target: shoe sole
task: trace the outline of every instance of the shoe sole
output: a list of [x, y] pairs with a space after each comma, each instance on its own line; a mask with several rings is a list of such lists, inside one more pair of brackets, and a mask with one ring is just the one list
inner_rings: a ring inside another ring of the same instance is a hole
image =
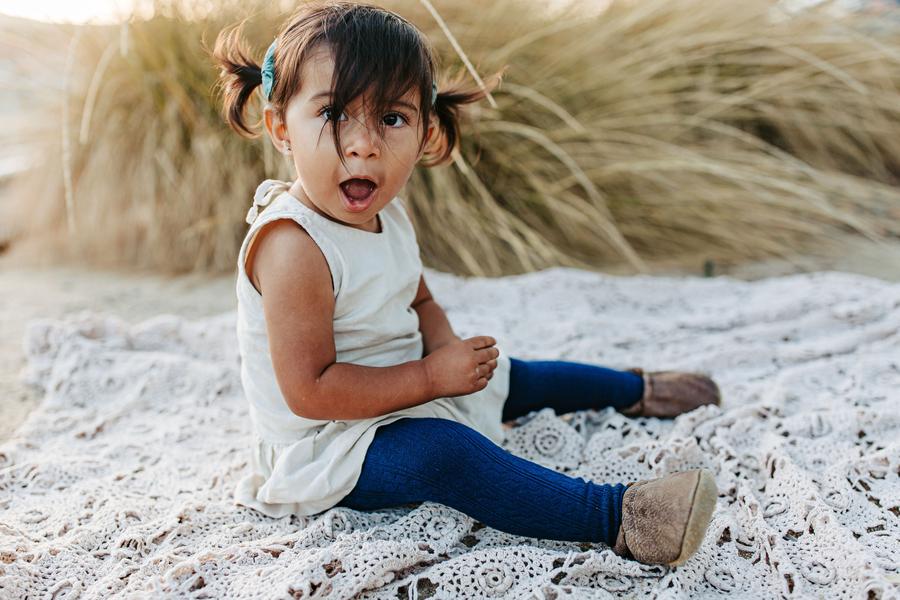
[[679, 555], [674, 561], [669, 562], [667, 566], [678, 566], [684, 563], [696, 552], [703, 540], [716, 505], [718, 493], [714, 478], [708, 469], [699, 469], [698, 476], [693, 496], [690, 512], [685, 530]]

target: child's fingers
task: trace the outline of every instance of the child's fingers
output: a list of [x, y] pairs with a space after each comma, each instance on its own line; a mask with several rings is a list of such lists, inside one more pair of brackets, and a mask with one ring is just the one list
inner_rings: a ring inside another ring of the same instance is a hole
[[498, 355], [499, 357], [499, 351], [498, 349], [491, 347], [476, 350], [476, 359], [480, 364], [485, 364], [492, 360], [495, 360]]
[[469, 339], [473, 345], [472, 347], [475, 349], [479, 349], [489, 347], [495, 345], [496, 341], [493, 337], [489, 336], [478, 336]]

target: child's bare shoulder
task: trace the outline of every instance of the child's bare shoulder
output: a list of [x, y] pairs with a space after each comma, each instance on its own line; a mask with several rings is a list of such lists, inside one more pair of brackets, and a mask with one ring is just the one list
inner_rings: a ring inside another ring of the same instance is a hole
[[288, 218], [274, 220], [261, 226], [249, 243], [245, 258], [245, 270], [249, 279], [258, 292], [264, 294], [263, 284], [270, 289], [301, 285], [319, 288], [324, 287], [333, 295], [331, 275], [328, 264], [321, 250], [307, 231], [297, 222]]

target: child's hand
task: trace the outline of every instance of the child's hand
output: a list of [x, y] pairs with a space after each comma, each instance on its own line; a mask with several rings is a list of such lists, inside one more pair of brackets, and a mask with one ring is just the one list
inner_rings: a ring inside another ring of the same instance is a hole
[[430, 384], [432, 397], [452, 397], [470, 394], [485, 388], [497, 365], [499, 350], [494, 347], [496, 340], [489, 336], [477, 336], [469, 338], [453, 341], [437, 349], [423, 359]]
[[455, 341], [460, 341], [461, 339], [459, 336], [453, 335], [452, 336], [439, 342], [434, 343], [431, 347], [424, 343], [426, 340], [423, 339], [423, 354], [422, 358], [429, 355], [433, 353], [440, 348], [446, 345]]

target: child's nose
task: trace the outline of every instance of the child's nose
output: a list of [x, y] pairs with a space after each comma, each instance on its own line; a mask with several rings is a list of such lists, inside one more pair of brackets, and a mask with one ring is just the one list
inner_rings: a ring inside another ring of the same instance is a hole
[[378, 156], [380, 151], [377, 137], [374, 132], [365, 126], [359, 123], [355, 123], [346, 133], [347, 141], [345, 147], [345, 154], [349, 157], [361, 157], [366, 158]]

